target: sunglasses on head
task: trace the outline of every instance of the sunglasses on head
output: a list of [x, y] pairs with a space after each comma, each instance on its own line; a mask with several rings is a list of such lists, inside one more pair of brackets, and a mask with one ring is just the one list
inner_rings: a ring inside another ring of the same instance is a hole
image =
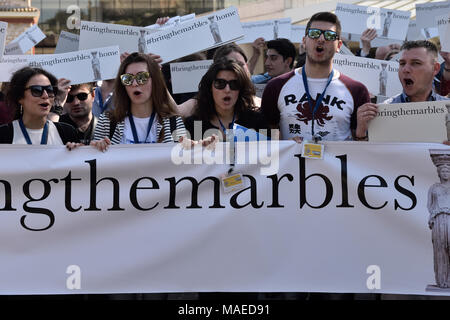
[[82, 92], [75, 95], [69, 94], [68, 95], [66, 101], [68, 103], [70, 103], [74, 101], [75, 97], [77, 97], [79, 101], [85, 101], [87, 99], [89, 94], [87, 93]]
[[324, 39], [328, 41], [334, 41], [339, 39], [339, 37], [337, 34], [337, 32], [330, 30], [323, 30], [315, 28], [309, 28], [307, 32], [307, 36], [312, 39], [319, 39], [322, 33], [324, 34]]
[[49, 97], [54, 97], [57, 93], [58, 92], [58, 88], [50, 85], [45, 86], [37, 85], [32, 85], [24, 89], [27, 90], [29, 89], [33, 97], [41, 97], [45, 89], [46, 92]]
[[123, 85], [128, 86], [132, 85], [132, 84], [134, 80], [135, 79], [138, 85], [142, 85], [146, 83], [149, 80], [150, 76], [149, 72], [143, 71], [141, 72], [139, 72], [135, 75], [127, 73], [121, 75], [120, 78]]
[[220, 90], [224, 89], [227, 85], [228, 83], [230, 90], [239, 90], [240, 88], [238, 80], [234, 80], [226, 81], [228, 80], [218, 78], [214, 80], [213, 84], [216, 89]]

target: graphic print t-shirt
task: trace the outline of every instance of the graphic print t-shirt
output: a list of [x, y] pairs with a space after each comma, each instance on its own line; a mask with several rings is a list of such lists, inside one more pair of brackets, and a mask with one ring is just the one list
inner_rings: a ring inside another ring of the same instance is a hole
[[[308, 85], [313, 102], [313, 107], [309, 105], [300, 69], [296, 70], [273, 79], [267, 85], [263, 94], [261, 110], [272, 125], [280, 127], [281, 139], [285, 140], [297, 136], [312, 140], [312, 128], [313, 116], [312, 111], [318, 98], [326, 86], [328, 79], [308, 79]], [[323, 140], [334, 141], [350, 140], [352, 136], [351, 130], [356, 128], [356, 112], [358, 107], [365, 103], [370, 102], [370, 97], [367, 88], [361, 83], [353, 80], [334, 69], [334, 76], [325, 93], [324, 98], [314, 115], [314, 134], [321, 136]]]

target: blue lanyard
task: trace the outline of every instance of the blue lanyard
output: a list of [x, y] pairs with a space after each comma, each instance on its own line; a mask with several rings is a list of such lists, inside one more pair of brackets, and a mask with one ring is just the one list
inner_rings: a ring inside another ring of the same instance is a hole
[[[220, 118], [216, 112], [217, 117], [219, 121], [219, 123], [225, 135], [227, 134], [227, 131], [224, 125], [220, 119]], [[230, 129], [232, 129], [234, 126], [235, 118], [235, 114], [234, 112], [232, 122], [230, 123], [229, 128]]]
[[326, 85], [322, 93], [319, 97], [313, 109], [313, 100], [310, 94], [305, 68], [304, 66], [302, 69], [302, 75], [304, 87], [307, 95], [309, 105], [311, 110], [312, 116], [312, 128], [311, 132], [313, 139], [315, 135], [314, 130], [314, 118], [315, 114], [324, 98], [325, 94], [325, 93], [333, 78], [334, 74], [334, 70], [332, 70], [328, 78], [327, 84]]
[[96, 88], [96, 95], [98, 96], [99, 106], [101, 110], [101, 113], [103, 113], [107, 108], [106, 104], [105, 106], [104, 104], [102, 96], [101, 90], [98, 86], [98, 88]]
[[[129, 115], [129, 119], [135, 144], [137, 144], [141, 143], [138, 138], [136, 127], [132, 115]], [[147, 130], [146, 138], [145, 138], [143, 143], [146, 143], [148, 137], [156, 114], [156, 112], [153, 112], [149, 120], [149, 122]]]
[[[24, 137], [28, 145], [31, 145], [32, 143], [32, 142], [28, 133], [23, 122], [22, 118], [19, 119], [19, 124]], [[48, 140], [48, 122], [47, 120], [44, 126], [40, 144], [42, 145], [46, 145]]]

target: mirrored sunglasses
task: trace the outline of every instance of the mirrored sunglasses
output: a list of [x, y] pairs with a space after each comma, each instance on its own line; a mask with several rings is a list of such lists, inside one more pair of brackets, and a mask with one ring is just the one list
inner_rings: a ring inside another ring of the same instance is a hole
[[120, 78], [123, 85], [128, 86], [132, 85], [134, 79], [135, 79], [138, 85], [142, 85], [146, 83], [149, 80], [150, 76], [149, 72], [147, 72], [141, 71], [143, 72], [139, 72], [135, 75], [127, 73], [121, 75]]
[[45, 86], [37, 85], [32, 85], [24, 89], [27, 90], [29, 89], [33, 97], [41, 97], [43, 94], [44, 90], [46, 91], [48, 96], [50, 97], [54, 97], [57, 93], [58, 92], [58, 88], [50, 85]]
[[224, 79], [219, 79], [219, 78], [214, 80], [213, 84], [216, 89], [220, 90], [224, 89], [227, 85], [228, 83], [230, 90], [240, 90], [240, 88], [238, 80], [232, 80], [228, 81]]
[[82, 92], [75, 95], [68, 94], [66, 101], [68, 103], [70, 103], [74, 101], [75, 97], [77, 97], [79, 101], [85, 101], [88, 97], [88, 93], [87, 93]]
[[312, 39], [319, 39], [322, 33], [324, 34], [324, 39], [328, 41], [334, 41], [339, 39], [339, 37], [337, 34], [337, 32], [330, 30], [323, 30], [315, 28], [309, 28], [307, 32], [307, 36]]

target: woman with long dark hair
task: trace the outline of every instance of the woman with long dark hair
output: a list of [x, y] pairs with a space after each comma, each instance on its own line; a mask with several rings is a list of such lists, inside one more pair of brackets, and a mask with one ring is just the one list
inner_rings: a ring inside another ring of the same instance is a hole
[[[148, 55], [139, 53], [132, 53], [125, 58], [121, 64], [115, 82], [114, 95], [114, 110], [106, 114], [101, 114], [94, 133], [94, 140], [98, 140], [109, 136], [112, 144], [124, 144], [170, 142], [177, 141], [179, 137], [185, 135], [185, 130], [183, 122], [170, 102], [165, 83], [158, 64]], [[106, 149], [106, 141], [94, 141], [90, 143], [102, 145]]]

